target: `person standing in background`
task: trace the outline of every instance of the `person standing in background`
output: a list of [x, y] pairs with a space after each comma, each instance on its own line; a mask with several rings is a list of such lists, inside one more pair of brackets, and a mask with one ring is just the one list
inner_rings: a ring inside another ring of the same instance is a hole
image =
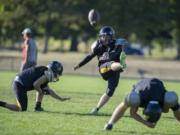
[[33, 40], [31, 36], [32, 36], [32, 32], [30, 28], [26, 28], [22, 33], [25, 40], [22, 47], [23, 49], [23, 55], [21, 69], [20, 67], [20, 72], [21, 72], [26, 69], [32, 67], [36, 66], [37, 64], [37, 48], [35, 40]]

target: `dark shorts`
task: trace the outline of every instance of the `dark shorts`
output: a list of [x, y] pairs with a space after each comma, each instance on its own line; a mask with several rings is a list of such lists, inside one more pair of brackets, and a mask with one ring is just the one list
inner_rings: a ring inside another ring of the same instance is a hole
[[112, 71], [111, 69], [111, 65], [113, 62], [112, 60], [111, 62], [107, 62], [101, 65], [99, 69], [99, 71], [103, 79], [108, 81], [108, 85], [107, 88], [106, 93], [109, 97], [113, 96], [115, 90], [118, 85], [120, 76], [120, 71]]
[[25, 89], [19, 82], [13, 81], [12, 85], [12, 89], [16, 98], [16, 99], [18, 106], [19, 107], [21, 111], [26, 111], [27, 109], [27, 102], [28, 102], [27, 98], [28, 100], [27, 95], [27, 91]]
[[113, 73], [113, 71], [111, 69], [111, 64], [114, 62], [110, 61], [112, 62], [107, 62], [103, 64], [99, 67], [99, 70], [100, 74], [104, 80], [107, 80], [112, 77]]

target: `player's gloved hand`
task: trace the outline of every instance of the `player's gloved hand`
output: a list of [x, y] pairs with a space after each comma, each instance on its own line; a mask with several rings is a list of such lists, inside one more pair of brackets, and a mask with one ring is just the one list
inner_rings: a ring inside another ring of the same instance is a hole
[[76, 65], [73, 67], [74, 71], [78, 69], [79, 67], [79, 65]]
[[104, 52], [103, 55], [104, 57], [109, 58], [109, 53], [108, 52]]
[[49, 90], [45, 89], [42, 89], [42, 93], [45, 95], [49, 95], [50, 94]]
[[105, 62], [109, 60], [109, 56], [108, 52], [104, 52], [103, 54], [99, 59], [100, 62]]
[[127, 67], [126, 62], [126, 55], [124, 51], [122, 51], [120, 57], [120, 65], [121, 65], [123, 69]]
[[64, 97], [66, 98], [61, 98], [61, 101], [64, 101], [72, 99], [69, 97]]
[[105, 62], [106, 61], [106, 57], [102, 56], [99, 58], [100, 63], [101, 62]]
[[150, 128], [155, 128], [156, 124], [157, 123], [153, 123], [147, 122], [144, 124]]

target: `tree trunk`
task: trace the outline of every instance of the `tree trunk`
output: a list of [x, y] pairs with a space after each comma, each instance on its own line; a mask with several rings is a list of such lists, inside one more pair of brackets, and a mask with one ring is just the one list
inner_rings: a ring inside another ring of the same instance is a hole
[[49, 36], [46, 31], [44, 38], [44, 44], [42, 53], [46, 54], [48, 51], [48, 42]]
[[176, 59], [179, 60], [180, 60], [180, 39], [178, 43], [177, 55]]
[[180, 60], [180, 29], [177, 34], [177, 42], [178, 46], [177, 51], [177, 55], [176, 59], [179, 60]]
[[152, 43], [150, 43], [148, 51], [148, 55], [151, 56], [152, 56], [152, 52], [153, 46], [152, 48]]
[[77, 35], [73, 35], [72, 37], [70, 51], [72, 51], [77, 52], [77, 48], [78, 44]]
[[15, 42], [12, 38], [11, 43], [11, 49], [14, 50], [15, 48]]
[[62, 40], [64, 39], [60, 40], [60, 51], [63, 52], [64, 52], [64, 40]]

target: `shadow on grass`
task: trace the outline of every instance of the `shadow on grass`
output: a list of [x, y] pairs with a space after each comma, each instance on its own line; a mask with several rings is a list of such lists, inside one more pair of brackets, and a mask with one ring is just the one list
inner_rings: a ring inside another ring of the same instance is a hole
[[173, 119], [176, 120], [174, 119], [176, 118], [167, 116], [166, 118], [166, 116], [161, 118], [166, 119]]
[[[48, 113], [57, 114], [72, 115], [85, 116], [111, 116], [112, 114], [99, 113], [98, 115], [93, 115], [89, 113], [85, 113], [71, 112], [58, 112], [48, 111], [44, 111], [44, 113]], [[43, 112], [42, 111], [42, 113], [43, 113]]]
[[[93, 115], [89, 113], [85, 113], [71, 112], [57, 112], [49, 111], [45, 111], [41, 113], [48, 113], [52, 114], [50, 113], [54, 114], [58, 114], [71, 115], [85, 116], [89, 116], [102, 117], [107, 117], [105, 116], [109, 117], [113, 115], [109, 113], [100, 113], [96, 115]], [[130, 118], [132, 117], [128, 115], [124, 115], [123, 118]]]
[[112, 131], [114, 130], [111, 131], [122, 134], [126, 134], [131, 135], [131, 134], [135, 135], [133, 134], [142, 135], [180, 135], [177, 133], [178, 134], [174, 133], [176, 134], [172, 133], [173, 134], [168, 133], [164, 133], [160, 132], [162, 133], [158, 132], [155, 133], [143, 132], [130, 131], [116, 130]]
[[91, 95], [95, 96], [93, 95], [98, 95], [99, 96], [103, 94], [104, 93], [94, 93], [84, 92], [80, 92], [76, 91], [78, 92], [70, 91], [60, 91], [63, 93], [73, 94], [82, 95], [89, 95], [87, 96]]
[[[41, 113], [43, 113], [58, 114], [71, 115], [83, 116], [87, 116], [102, 117], [111, 117], [112, 115], [113, 114], [107, 113], [98, 113], [97, 115], [93, 115], [89, 113], [85, 113], [71, 112], [59, 112], [49, 111], [45, 111]], [[168, 119], [173, 120], [176, 118], [172, 117], [170, 117], [166, 116], [168, 117], [163, 117], [163, 119]], [[130, 118], [134, 119], [129, 115], [125, 115], [121, 117], [125, 118]]]

